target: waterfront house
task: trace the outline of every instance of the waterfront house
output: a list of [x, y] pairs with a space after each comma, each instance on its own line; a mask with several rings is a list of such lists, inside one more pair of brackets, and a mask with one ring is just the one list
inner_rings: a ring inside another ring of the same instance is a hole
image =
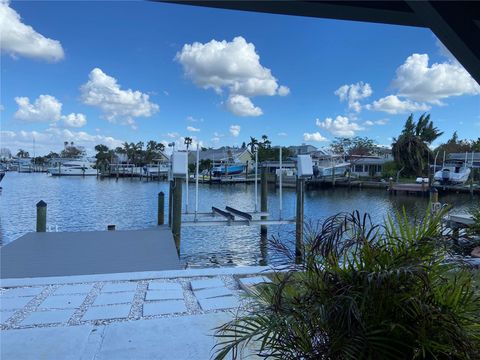
[[293, 156], [299, 155], [303, 155], [310, 154], [318, 150], [317, 149], [315, 146], [314, 146], [303, 143], [301, 145], [297, 146], [289, 146], [288, 148]]
[[349, 161], [351, 164], [351, 173], [353, 176], [370, 177], [380, 177], [382, 173], [383, 169], [383, 165], [387, 162], [393, 161], [392, 155], [387, 153], [383, 155], [369, 156], [356, 156], [354, 155], [349, 157]]
[[[214, 163], [224, 163], [249, 164], [253, 164], [253, 155], [248, 148], [242, 148], [222, 147], [218, 149], [209, 149], [201, 150], [199, 154], [199, 160], [210, 160]], [[188, 160], [190, 164], [196, 164], [196, 151], [190, 151]]]
[[480, 168], [480, 152], [470, 152], [466, 153], [451, 153], [447, 155], [447, 157], [448, 161], [461, 162], [465, 162], [465, 157], [467, 160], [467, 164], [472, 167], [475, 168]]

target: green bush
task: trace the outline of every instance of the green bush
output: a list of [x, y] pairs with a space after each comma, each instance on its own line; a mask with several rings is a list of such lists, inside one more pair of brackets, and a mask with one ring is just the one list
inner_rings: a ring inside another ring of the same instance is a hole
[[[247, 347], [260, 357], [280, 359], [478, 359], [480, 355], [480, 302], [477, 275], [471, 269], [449, 260], [445, 239], [441, 236], [440, 221], [442, 214], [432, 215], [428, 213], [422, 221], [411, 222], [404, 213], [388, 219], [384, 225], [372, 225], [369, 215], [351, 214], [339, 214], [326, 220], [317, 235], [306, 241], [300, 266], [290, 270], [275, 272], [272, 283], [261, 286], [255, 296], [255, 305], [228, 323], [217, 329], [216, 360], [231, 355], [235, 359]], [[286, 246], [277, 241], [273, 241], [275, 247], [293, 256]]]
[[388, 161], [390, 162], [385, 162], [382, 166], [382, 177], [386, 178], [390, 178], [391, 177], [395, 179], [397, 175], [397, 173], [399, 169], [395, 161]]

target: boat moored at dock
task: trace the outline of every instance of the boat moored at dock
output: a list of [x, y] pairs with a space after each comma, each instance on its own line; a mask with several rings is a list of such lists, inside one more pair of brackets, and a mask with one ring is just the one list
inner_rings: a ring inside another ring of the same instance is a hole
[[87, 160], [76, 160], [74, 161], [70, 161], [48, 169], [47, 172], [53, 176], [97, 176], [97, 170], [93, 168], [92, 163]]

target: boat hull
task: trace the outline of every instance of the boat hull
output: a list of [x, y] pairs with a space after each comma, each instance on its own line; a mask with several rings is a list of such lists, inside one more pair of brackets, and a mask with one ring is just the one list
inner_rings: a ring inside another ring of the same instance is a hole
[[444, 168], [441, 170], [436, 172], [434, 176], [434, 180], [439, 182], [443, 184], [462, 184], [466, 183], [469, 177], [471, 172], [471, 168], [463, 168], [458, 171], [455, 170], [455, 168]]
[[53, 176], [96, 176], [98, 172], [94, 169], [85, 169], [84, 171], [80, 169], [60, 169], [60, 171], [57, 167], [56, 169], [53, 168], [48, 170], [48, 174], [49, 173]]
[[245, 170], [245, 166], [243, 165], [235, 165], [231, 166], [221, 166], [215, 167], [211, 170], [215, 177], [216, 176], [221, 176], [236, 175], [241, 173]]

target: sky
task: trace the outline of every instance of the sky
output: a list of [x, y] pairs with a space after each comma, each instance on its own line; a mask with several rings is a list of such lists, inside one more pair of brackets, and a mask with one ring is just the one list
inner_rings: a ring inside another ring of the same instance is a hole
[[33, 138], [37, 155], [62, 150], [64, 140], [85, 146], [92, 155], [94, 145], [101, 143], [114, 148], [125, 141], [133, 142], [153, 140], [168, 143], [174, 141], [183, 146], [184, 137], [190, 136], [203, 147], [239, 146], [251, 136], [259, 138], [266, 133], [274, 145], [311, 144], [319, 148], [328, 147], [334, 137], [368, 136], [381, 145], [389, 145], [400, 132], [407, 117], [412, 112], [417, 119], [425, 111], [444, 133], [437, 143], [447, 140], [456, 130], [460, 138], [474, 139], [480, 136], [480, 87], [428, 29], [400, 26], [247, 12], [148, 2], [11, 2], [0, 0], [1, 65], [0, 110], [1, 123], [0, 144], [15, 153], [21, 148], [33, 154]]

